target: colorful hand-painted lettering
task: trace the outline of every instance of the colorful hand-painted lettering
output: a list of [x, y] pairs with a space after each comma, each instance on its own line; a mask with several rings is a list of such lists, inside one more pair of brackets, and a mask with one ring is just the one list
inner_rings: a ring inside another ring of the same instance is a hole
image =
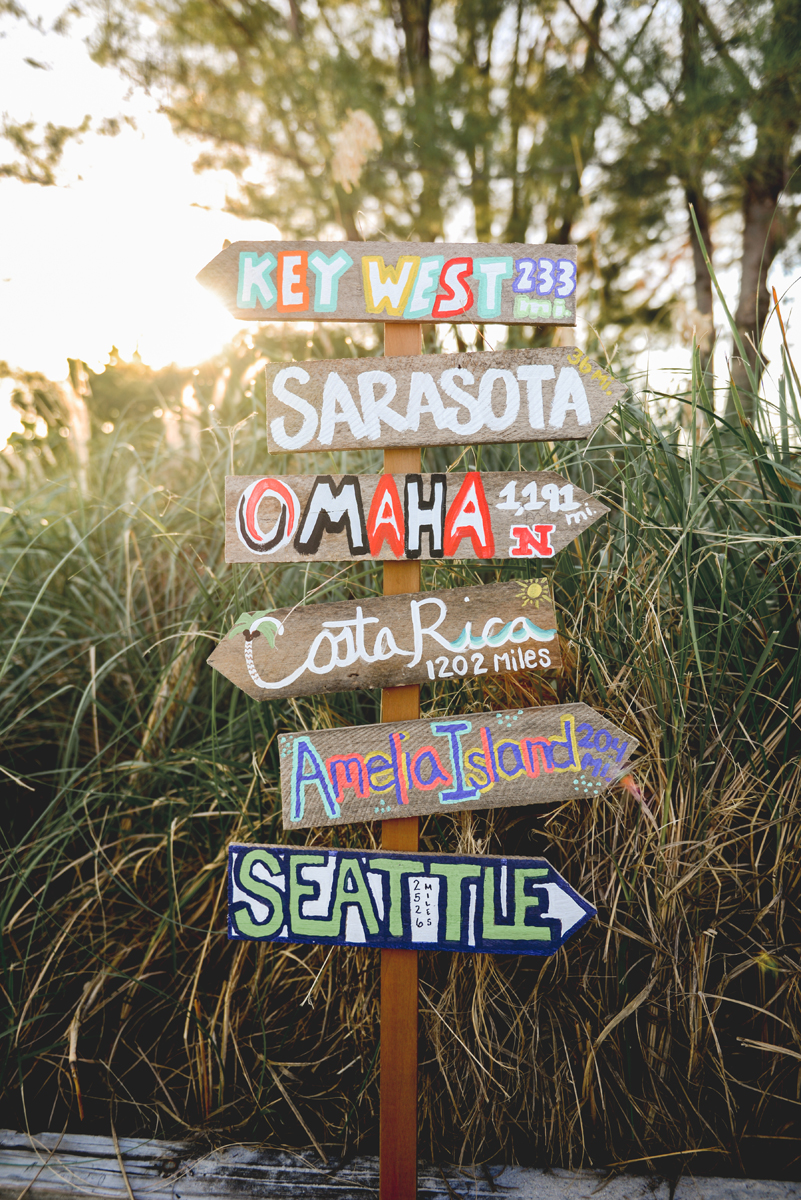
[[462, 322], [575, 324], [575, 298], [577, 278], [576, 246], [473, 245], [360, 243], [241, 243], [227, 247], [199, 273], [199, 280], [219, 294], [228, 307], [243, 318], [291, 320], [303, 319]]
[[[229, 860], [229, 937], [240, 939], [499, 953], [552, 954], [596, 913], [545, 860], [232, 845]], [[623, 774], [638, 743], [591, 708], [572, 704], [278, 734], [283, 819], [286, 830], [490, 808], [589, 800]], [[554, 472], [470, 472], [229, 477], [226, 481], [226, 561], [246, 563], [445, 559], [549, 560], [609, 510]], [[273, 452], [587, 439], [625, 390], [580, 348], [552, 347], [527, 350], [319, 362], [275, 362], [266, 367], [268, 445]], [[491, 674], [515, 675], [524, 689], [534, 675], [561, 667], [561, 652], [548, 580], [525, 577], [499, 585], [369, 598], [241, 613], [208, 661], [256, 700], [323, 693], [339, 689], [478, 679]], [[197, 277], [243, 319], [575, 325], [576, 246], [397, 243], [242, 242], [227, 246]]]
[[574, 705], [521, 709], [435, 720], [365, 726], [349, 730], [348, 749], [343, 754], [341, 734], [335, 730], [279, 735], [284, 826], [309, 827], [432, 813], [557, 802], [594, 795], [620, 777], [637, 743], [586, 705]]
[[279, 610], [262, 610], [241, 615], [230, 632], [210, 656], [209, 663], [256, 699], [314, 694], [359, 687], [397, 686], [429, 680], [513, 673], [536, 673], [560, 668], [561, 656], [547, 579], [517, 580], [502, 584], [357, 601], [302, 606]]
[[551, 472], [485, 473], [474, 471], [463, 474], [451, 473], [363, 476], [228, 477], [226, 481], [226, 561], [257, 561], [267, 556], [276, 561], [294, 561], [311, 558], [353, 559], [366, 556], [382, 560], [433, 558], [526, 558], [549, 559], [608, 510], [564, 478]]
[[471, 952], [551, 955], [595, 915], [595, 909], [572, 889], [545, 859], [536, 859], [351, 851], [233, 844], [229, 848], [229, 937], [233, 939]]
[[[379, 317], [412, 320], [451, 320], [471, 312], [482, 321], [501, 318], [502, 282], [516, 276], [511, 288], [515, 296], [536, 295], [536, 303], [544, 307], [542, 315], [564, 318], [570, 314], [565, 302], [576, 289], [576, 262], [569, 258], [515, 259], [511, 256], [485, 258], [403, 255], [393, 264], [385, 262], [384, 254], [364, 255], [360, 260], [365, 314]], [[240, 251], [237, 287], [237, 307], [244, 309], [276, 310], [280, 313], [330, 314], [337, 311], [340, 283], [355, 262], [344, 249], [330, 256], [302, 251], [259, 254], [253, 251]]]

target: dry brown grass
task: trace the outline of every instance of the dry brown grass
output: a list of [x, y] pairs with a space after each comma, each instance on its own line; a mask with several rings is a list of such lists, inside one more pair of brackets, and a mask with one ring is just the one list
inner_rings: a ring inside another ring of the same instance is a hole
[[[799, 717], [801, 702], [798, 475], [793, 454], [769, 429], [730, 429], [710, 417], [705, 443], [668, 438], [632, 404], [591, 449], [528, 447], [525, 462], [555, 465], [614, 505], [608, 529], [581, 539], [555, 563], [555, 593], [562, 612], [567, 665], [557, 684], [532, 691], [506, 679], [428, 694], [428, 712], [583, 700], [640, 739], [642, 754], [629, 778], [590, 802], [427, 820], [422, 842], [428, 849], [545, 854], [598, 909], [599, 919], [550, 960], [421, 953], [421, 1148], [433, 1158], [563, 1164], [642, 1164], [762, 1173], [798, 1172], [801, 1063], [799, 1024]], [[3, 802], [2, 985], [3, 1122], [27, 1127], [108, 1132], [110, 1113], [119, 1132], [317, 1146], [326, 1156], [376, 1149], [379, 960], [374, 952], [226, 942], [224, 858], [229, 841], [281, 841], [275, 739], [278, 730], [375, 721], [376, 696], [361, 693], [259, 706], [214, 677], [203, 661], [214, 636], [243, 608], [296, 599], [326, 579], [324, 571], [227, 569], [222, 562], [219, 484], [231, 452], [225, 431], [206, 435], [201, 462], [142, 466], [134, 505], [121, 503], [126, 447], [91, 465], [93, 495], [29, 479], [0, 535], [5, 568], [4, 633], [9, 639], [2, 698], [8, 784]], [[324, 586], [317, 600], [375, 591], [379, 580], [363, 565]], [[365, 845], [378, 831], [363, 825], [313, 835], [320, 844]], [[430, 567], [427, 586], [471, 582], [480, 569]], [[264, 442], [256, 437], [236, 449], [238, 471], [256, 470]], [[483, 466], [513, 465], [484, 449]], [[44, 533], [34, 524], [40, 510], [52, 516]]]

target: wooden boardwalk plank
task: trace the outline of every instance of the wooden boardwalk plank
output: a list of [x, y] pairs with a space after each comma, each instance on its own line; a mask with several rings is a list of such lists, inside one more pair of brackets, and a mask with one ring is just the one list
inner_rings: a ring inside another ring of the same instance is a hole
[[[238, 1144], [205, 1153], [188, 1143], [119, 1138], [120, 1151], [135, 1200], [289, 1200], [369, 1200], [378, 1197], [378, 1159], [358, 1158], [343, 1166], [324, 1167], [313, 1151], [295, 1154]], [[27, 1186], [26, 1200], [127, 1200], [127, 1194], [111, 1137], [47, 1134], [30, 1135], [0, 1129], [0, 1200], [17, 1200]], [[434, 1167], [420, 1163], [418, 1171], [419, 1200], [484, 1200], [505, 1195], [510, 1200], [588, 1200], [602, 1193], [603, 1200], [670, 1200], [670, 1185], [660, 1177], [624, 1176], [606, 1181], [602, 1172], [588, 1171], [541, 1170], [516, 1167]], [[684, 1176], [675, 1188], [674, 1200], [801, 1200], [800, 1183]]]

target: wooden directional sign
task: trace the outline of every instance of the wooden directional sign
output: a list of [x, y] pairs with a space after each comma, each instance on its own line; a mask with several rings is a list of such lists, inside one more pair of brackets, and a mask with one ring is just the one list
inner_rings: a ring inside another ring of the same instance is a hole
[[513, 582], [416, 594], [406, 594], [243, 614], [207, 661], [255, 700], [314, 694], [361, 687], [392, 687], [432, 680], [483, 676], [492, 673], [536, 674], [562, 666], [548, 581], [521, 579]]
[[229, 848], [229, 935], [230, 939], [469, 952], [551, 955], [597, 913], [544, 858], [489, 857], [233, 844]]
[[625, 392], [625, 388], [578, 348], [548, 348], [491, 353], [481, 352], [459, 354], [274, 363], [266, 367], [267, 426], [270, 451], [303, 451], [356, 448], [587, 439]]
[[385, 321], [575, 325], [576, 245], [468, 244], [303, 241], [243, 242], [232, 243], [203, 268], [197, 278], [222, 300], [235, 317], [246, 320], [291, 321]]
[[226, 477], [226, 562], [378, 559], [392, 562], [404, 559], [459, 558], [550, 559], [609, 509], [553, 472], [471, 473], [263, 477], [235, 476]]
[[279, 735], [283, 818], [285, 829], [338, 825], [427, 814], [561, 802], [571, 797], [587, 798], [617, 780], [638, 743], [587, 705], [572, 704], [357, 727]]

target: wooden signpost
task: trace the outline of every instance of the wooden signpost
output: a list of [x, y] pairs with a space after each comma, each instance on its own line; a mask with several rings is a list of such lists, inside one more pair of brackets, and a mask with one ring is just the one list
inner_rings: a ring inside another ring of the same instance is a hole
[[284, 828], [317, 827], [428, 814], [563, 802], [571, 797], [590, 798], [625, 774], [625, 767], [637, 743], [594, 710], [580, 703], [348, 728], [346, 746], [340, 729], [279, 735]]
[[[418, 962], [416, 950], [390, 947], [381, 952], [380, 1112], [379, 1116], [380, 1200], [404, 1200], [417, 1195], [417, 1136], [418, 1014]], [[381, 718], [384, 723], [413, 720], [419, 717], [419, 685], [411, 684], [382, 690]], [[420, 562], [408, 560], [383, 564], [383, 588], [385, 597], [420, 591]], [[382, 824], [382, 848], [387, 851], [417, 852], [419, 847], [419, 818], [408, 816]], [[416, 356], [422, 353], [422, 327], [419, 323], [403, 325], [385, 323], [385, 356]], [[384, 450], [384, 472], [389, 475], [421, 472], [421, 449], [403, 446]]]
[[265, 368], [268, 444], [272, 452], [362, 448], [371, 446], [436, 445], [522, 442], [588, 438], [625, 393], [625, 388], [578, 348], [549, 348], [510, 351], [419, 356], [379, 360], [372, 358], [270, 364]]
[[223, 250], [198, 275], [197, 280], [214, 292], [236, 317], [246, 320], [311, 321], [353, 321], [536, 324], [575, 325], [576, 247], [572, 245], [475, 244], [283, 241], [279, 242], [235, 242]]
[[418, 852], [418, 815], [589, 798], [622, 774], [637, 743], [584, 704], [419, 719], [419, 681], [553, 670], [561, 664], [550, 593], [543, 579], [418, 594], [421, 559], [549, 559], [609, 510], [554, 473], [421, 474], [420, 446], [587, 438], [624, 390], [577, 347], [422, 357], [422, 322], [575, 325], [576, 246], [395, 243], [239, 242], [225, 248], [197, 277], [245, 321], [384, 321], [385, 358], [274, 364], [266, 369], [269, 449], [282, 452], [384, 447], [383, 476], [281, 476], [268, 474], [226, 479], [226, 562], [268, 562], [375, 559], [384, 561], [384, 597], [243, 614], [208, 660], [255, 699], [304, 695], [362, 686], [382, 686], [381, 725], [279, 734], [283, 817], [287, 830], [382, 819], [381, 851], [235, 845], [230, 848], [229, 937], [381, 948], [380, 1200], [412, 1200], [416, 1194], [418, 947], [476, 953], [552, 954], [595, 913], [543, 859], [465, 857]]
[[362, 687], [392, 687], [437, 679], [472, 678], [492, 674], [518, 673], [539, 674], [562, 666], [548, 580], [521, 579], [507, 583], [354, 601], [300, 605], [290, 609], [244, 613], [207, 661], [256, 700], [316, 694]]
[[490, 857], [232, 844], [229, 848], [229, 938], [234, 939], [414, 950], [423, 949], [456, 952], [552, 955], [597, 913], [544, 858]]
[[392, 562], [403, 559], [550, 559], [609, 509], [554, 472], [475, 472], [426, 474], [415, 472], [378, 475], [226, 476], [226, 562], [235, 562], [375, 559]]

